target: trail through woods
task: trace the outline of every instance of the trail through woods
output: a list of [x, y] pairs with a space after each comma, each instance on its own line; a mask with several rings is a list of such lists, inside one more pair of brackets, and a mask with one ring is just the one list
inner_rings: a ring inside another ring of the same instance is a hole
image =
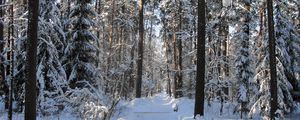
[[[194, 99], [189, 99], [185, 97], [179, 99], [175, 99], [170, 97], [165, 93], [160, 93], [150, 97], [145, 97], [133, 100], [129, 102], [121, 101], [118, 105], [114, 114], [111, 120], [196, 120], [193, 119], [194, 105]], [[231, 103], [223, 103], [223, 111], [221, 115], [220, 112], [221, 104], [218, 102], [211, 102], [211, 105], [209, 106], [205, 102], [205, 117], [200, 120], [234, 120], [239, 119], [239, 113], [233, 113], [234, 105]], [[300, 109], [298, 106], [298, 110], [293, 114], [287, 115], [285, 119], [290, 120], [299, 120], [300, 116]], [[260, 118], [258, 115], [254, 118]], [[177, 108], [177, 112], [173, 110]]]
[[[194, 107], [194, 99], [190, 99], [185, 97], [177, 99], [172, 98], [170, 97], [165, 93], [160, 93], [158, 94], [157, 94], [152, 97], [135, 99], [130, 102], [120, 102], [116, 109], [116, 112], [111, 120], [195, 120], [193, 119]], [[239, 117], [235, 114], [231, 112], [233, 108], [232, 104], [226, 103], [228, 104], [224, 104], [222, 116], [220, 116], [219, 112], [220, 108], [220, 104], [217, 102], [212, 102], [211, 106], [209, 108], [207, 104], [205, 104], [205, 117], [204, 119], [222, 119], [226, 118], [231, 119], [237, 118]]]
[[[171, 98], [166, 94], [165, 93], [161, 93], [159, 94], [152, 96], [154, 97], [136, 99], [128, 103], [120, 103], [118, 107], [114, 117], [113, 116], [112, 120], [178, 120], [188, 120], [192, 119], [192, 113], [189, 112], [192, 111], [187, 109], [193, 109], [193, 103], [194, 102], [190, 101], [191, 104], [185, 105], [181, 105], [178, 100]], [[176, 109], [177, 107], [177, 111], [176, 113]]]

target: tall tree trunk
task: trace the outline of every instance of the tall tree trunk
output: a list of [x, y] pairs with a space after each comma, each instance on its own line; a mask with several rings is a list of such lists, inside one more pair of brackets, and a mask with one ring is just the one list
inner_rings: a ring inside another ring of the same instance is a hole
[[39, 13], [38, 12], [39, 4], [39, 0], [29, 0], [28, 3], [28, 10], [29, 8], [28, 17], [28, 22], [27, 37], [28, 35], [27, 42], [26, 55], [25, 74], [25, 120], [36, 120], [36, 100], [37, 96], [36, 85], [36, 70], [37, 44], [38, 24], [38, 17]]
[[[4, 50], [4, 43], [5, 45], [4, 38], [4, 25], [3, 20], [1, 20], [0, 25], [0, 53], [1, 55]], [[0, 64], [1, 62], [0, 66], [0, 70], [1, 74], [0, 72], [1, 77], [0, 75], [1, 84], [3, 84], [5, 79], [5, 74], [4, 69], [5, 71], [3, 62], [4, 58], [3, 60], [2, 56], [0, 56], [1, 57], [0, 60]], [[0, 18], [3, 18], [4, 14], [3, 7], [1, 7], [0, 10]], [[0, 0], [0, 5], [3, 5], [4, 3], [3, 1], [5, 0]]]
[[173, 95], [176, 99], [177, 94], [178, 84], [177, 86], [178, 82], [177, 84], [178, 80], [178, 69], [177, 71], [178, 65], [177, 54], [177, 50], [176, 43], [177, 45], [176, 36], [176, 27], [174, 24], [173, 29], [173, 33], [172, 38], [173, 36], [172, 40], [173, 38], [173, 51], [174, 67], [175, 73], [173, 83], [174, 84], [173, 89]]
[[[178, 45], [177, 43], [178, 47], [177, 45], [178, 53], [178, 60], [177, 73], [178, 71], [177, 78], [177, 86], [176, 93], [177, 93], [175, 97], [178, 98], [183, 96], [182, 89], [183, 84], [182, 77], [182, 43], [181, 36], [178, 36], [181, 38], [178, 38]], [[182, 3], [183, 2], [179, 1], [179, 24], [178, 28], [179, 27], [178, 31], [181, 33], [182, 25]]]
[[136, 87], [136, 98], [140, 98], [141, 97], [141, 93], [142, 77], [143, 60], [143, 52], [144, 36], [144, 19], [143, 21], [144, 15], [143, 17], [144, 1], [146, 0], [139, 0], [139, 35], [138, 52], [137, 69]]
[[[10, 22], [12, 22], [10, 18], [9, 20], [8, 26], [8, 30], [7, 33], [8, 31], [7, 35], [8, 33], [7, 42], [7, 47], [9, 50], [7, 51], [7, 55], [6, 58], [7, 56], [7, 61], [11, 61], [11, 47], [12, 49], [11, 42], [11, 27], [12, 23]], [[11, 73], [11, 64], [8, 64], [6, 68], [6, 76], [10, 76], [11, 75], [10, 71]], [[9, 14], [11, 9], [9, 5], [8, 11], [9, 9], [9, 13], [7, 14]]]
[[[101, 15], [101, 0], [96, 0], [95, 5], [95, 11], [98, 13], [97, 18], [100, 19], [102, 18], [99, 18], [100, 13]], [[101, 48], [100, 39], [101, 35], [100, 37], [100, 28], [101, 27], [97, 28], [97, 33], [96, 31], [97, 36], [96, 34], [97, 38], [98, 38], [96, 44], [97, 42], [97, 47], [100, 48]], [[96, 53], [98, 59], [96, 63], [96, 65], [97, 69], [100, 65], [100, 61], [99, 63], [100, 60], [100, 58], [99, 55], [100, 57], [100, 52], [98, 49]], [[99, 22], [100, 21], [96, 22], [99, 23]]]
[[110, 65], [112, 62], [111, 63], [112, 55], [111, 57], [112, 51], [112, 47], [114, 38], [113, 33], [114, 35], [114, 27], [115, 11], [115, 0], [113, 0], [112, 3], [112, 9], [111, 13], [112, 12], [111, 18], [110, 22], [111, 21], [110, 25], [112, 26], [109, 28], [109, 46], [108, 50], [109, 48], [108, 53], [109, 51], [107, 58], [107, 69], [106, 73], [108, 74], [109, 73]]
[[194, 116], [195, 118], [197, 115], [204, 116], [204, 96], [205, 78], [205, 33], [206, 35], [205, 27], [206, 25], [205, 18], [206, 20], [205, 15], [206, 14], [205, 9], [206, 9], [205, 0], [198, 0], [198, 28], [197, 47], [197, 66], [196, 85], [195, 103]]
[[222, 48], [221, 46], [222, 53], [222, 57], [224, 64], [223, 62], [222, 71], [224, 73], [220, 74], [224, 76], [224, 77], [228, 77], [229, 75], [229, 69], [227, 55], [228, 43], [227, 45], [228, 38], [227, 40], [228, 36], [228, 33], [229, 27], [226, 19], [228, 18], [224, 17], [222, 18], [221, 19], [221, 25], [218, 27], [220, 27], [219, 30], [220, 28], [219, 36], [221, 37], [222, 43]]
[[[114, 27], [115, 11], [115, 0], [112, 0], [112, 7], [111, 14], [110, 23], [109, 34], [108, 38], [109, 36], [108, 40], [109, 39], [108, 43], [109, 41], [108, 52], [107, 61], [106, 70], [106, 74], [107, 78], [109, 76], [109, 72], [110, 68], [112, 61], [111, 63], [112, 57], [112, 47], [113, 43], [112, 43], [114, 38], [113, 35], [114, 31]], [[106, 95], [109, 91], [109, 86], [108, 84], [110, 83], [106, 82], [105, 85], [106, 83], [105, 88], [105, 93]]]
[[[223, 75], [223, 80], [224, 80], [228, 79], [229, 73], [229, 69], [227, 55], [227, 43], [228, 33], [229, 27], [227, 22], [227, 18], [225, 15], [222, 19], [221, 17], [221, 21], [219, 34], [221, 38], [221, 41], [220, 41], [222, 45], [221, 47], [221, 51], [222, 53], [221, 58], [223, 59], [222, 68], [222, 73], [223, 74], [219, 73], [222, 77]], [[223, 111], [223, 103], [225, 98], [224, 95], [223, 96], [221, 92], [220, 94], [221, 104], [220, 111], [220, 115], [222, 115]], [[228, 95], [229, 91], [228, 87], [222, 87], [221, 89], [224, 93], [224, 94]]]
[[276, 47], [275, 42], [274, 29], [273, 12], [273, 1], [271, 0], [267, 0], [267, 6], [268, 24], [269, 42], [269, 56], [270, 61], [269, 66], [270, 64], [270, 76], [271, 74], [270, 81], [270, 92], [271, 96], [270, 105], [270, 116], [272, 120], [275, 120], [277, 107], [277, 102], [278, 104], [277, 97], [277, 79], [276, 64], [275, 47]]
[[[5, 99], [4, 97], [5, 105], [5, 109], [8, 109], [8, 100], [9, 102], [8, 98], [9, 94], [8, 96], [9, 91], [8, 84], [6, 82], [6, 75], [5, 71], [6, 71], [4, 64], [3, 65], [4, 60], [4, 56], [1, 56], [0, 59], [0, 70], [1, 74], [0, 79], [0, 90], [4, 90], [3, 91], [5, 94]], [[5, 46], [4, 35], [4, 22], [5, 21], [1, 20], [0, 27], [0, 53], [1, 55], [4, 51]], [[5, 7], [1, 7], [0, 10], [0, 18], [3, 18], [4, 16], [4, 12], [3, 8]], [[5, 0], [0, 0], [0, 5], [1, 5], [5, 4]]]
[[12, 120], [12, 114], [13, 104], [12, 106], [13, 100], [13, 93], [14, 87], [13, 83], [14, 81], [13, 77], [14, 78], [13, 74], [14, 68], [14, 38], [13, 40], [14, 36], [14, 10], [13, 12], [14, 7], [12, 4], [10, 7], [10, 19], [9, 30], [10, 38], [7, 39], [10, 39], [11, 43], [10, 54], [11, 54], [10, 59], [11, 59], [10, 64], [11, 65], [10, 72], [11, 73], [10, 76], [11, 76], [10, 79], [9, 101], [9, 109], [8, 116], [9, 120]]

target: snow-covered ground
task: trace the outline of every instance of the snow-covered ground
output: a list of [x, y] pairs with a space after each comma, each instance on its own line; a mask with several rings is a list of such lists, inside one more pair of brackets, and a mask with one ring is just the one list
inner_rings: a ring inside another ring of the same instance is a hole
[[[179, 99], [175, 99], [170, 97], [165, 93], [160, 93], [151, 97], [145, 98], [135, 99], [129, 102], [125, 101], [120, 101], [117, 106], [116, 111], [111, 119], [112, 120], [193, 120], [194, 103], [194, 99], [189, 99], [185, 97]], [[239, 119], [238, 113], [234, 114], [232, 112], [234, 108], [232, 103], [228, 103], [224, 104], [223, 109], [222, 116], [220, 113], [221, 104], [217, 102], [212, 102], [210, 107], [206, 102], [205, 107], [205, 116], [201, 119], [208, 120], [235, 120]], [[67, 112], [65, 112], [58, 115], [45, 117], [38, 117], [38, 120], [81, 120], [79, 117]], [[300, 120], [300, 105], [298, 105], [298, 110], [293, 114], [287, 116], [286, 120]], [[4, 106], [3, 102], [0, 102], [0, 120], [7, 120], [7, 111], [4, 111]], [[13, 120], [23, 120], [24, 116], [23, 114], [13, 114]], [[178, 111], [174, 111], [177, 107]], [[260, 119], [259, 117], [255, 119]]]
[[[64, 113], [62, 114], [53, 116], [41, 117], [37, 117], [37, 120], [81, 120], [80, 118], [76, 117], [73, 115], [69, 113]], [[24, 114], [13, 114], [13, 120], [24, 120]], [[3, 113], [0, 113], [0, 120], [6, 120], [8, 119], [7, 112]]]
[[[194, 120], [193, 118], [194, 104], [194, 100], [186, 98], [182, 98], [178, 99], [170, 98], [167, 94], [163, 93], [161, 93], [149, 98], [144, 98], [136, 99], [130, 102], [125, 102], [123, 101], [118, 105], [116, 113], [114, 115], [111, 120]], [[208, 120], [214, 119], [214, 120], [227, 118], [228, 119], [235, 119], [239, 117], [231, 112], [233, 108], [228, 104], [224, 104], [223, 114], [222, 117], [219, 113], [220, 108], [220, 104], [212, 104], [209, 108], [206, 104], [205, 109], [206, 107], [205, 114], [205, 118], [203, 119], [210, 119]], [[177, 112], [173, 110], [177, 108], [178, 108]]]
[[[78, 117], [73, 115], [73, 114], [67, 112], [63, 112], [63, 113], [57, 115], [44, 117], [37, 117], [37, 120], [81, 120]], [[0, 120], [7, 120], [8, 118], [7, 112], [8, 111], [4, 110], [4, 106], [5, 106], [3, 102], [0, 99]], [[24, 120], [24, 114], [18, 114], [14, 113], [13, 116], [13, 120]]]
[[[161, 93], [149, 98], [145, 98], [135, 99], [129, 102], [121, 101], [117, 107], [114, 115], [111, 120], [194, 120], [193, 118], [194, 104], [194, 100], [186, 98], [182, 98], [178, 99], [170, 98], [166, 93]], [[205, 107], [205, 116], [201, 119], [208, 120], [235, 120], [239, 119], [239, 113], [233, 114], [234, 105], [230, 103], [225, 103], [223, 107], [223, 111], [221, 116], [220, 111], [221, 105], [217, 102], [212, 102], [210, 107], [206, 102]], [[296, 113], [286, 116], [288, 120], [300, 120], [300, 113], [299, 108]], [[178, 112], [173, 110], [178, 106]], [[253, 118], [256, 119], [262, 119], [260, 118]]]

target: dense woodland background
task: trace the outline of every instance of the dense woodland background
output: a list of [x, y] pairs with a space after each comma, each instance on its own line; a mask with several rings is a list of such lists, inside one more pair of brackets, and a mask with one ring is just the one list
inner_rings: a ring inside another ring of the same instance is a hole
[[[30, 70], [36, 74], [37, 91], [37, 113], [46, 116], [58, 114], [62, 111], [67, 111], [75, 114], [82, 118], [89, 118], [93, 115], [94, 119], [109, 119], [114, 112], [119, 100], [129, 101], [137, 98], [150, 96], [165, 91], [171, 96], [176, 98], [187, 97], [194, 100], [196, 88], [205, 93], [200, 98], [209, 104], [217, 101], [222, 105], [229, 102], [236, 106], [233, 112], [240, 114], [240, 118], [251, 118], [258, 115], [264, 118], [273, 118], [270, 110], [276, 110], [276, 117], [282, 117], [294, 111], [300, 98], [300, 0], [294, 0], [199, 0], [62, 0], [38, 0], [28, 0], [0, 0], [0, 64], [0, 102], [5, 103], [5, 109], [11, 113], [24, 113], [25, 97], [25, 81], [30, 79], [27, 74]], [[30, 59], [28, 50], [33, 46], [30, 34], [29, 23], [38, 12], [37, 44], [36, 66], [28, 65], [35, 57]], [[275, 86], [276, 107], [271, 109], [272, 86]], [[269, 40], [275, 40], [275, 55], [270, 54]], [[270, 22], [267, 17], [274, 19], [274, 31], [270, 31]], [[267, 3], [272, 6], [274, 10], [268, 8], [274, 16], [267, 16]], [[199, 83], [205, 83], [205, 89], [203, 86], [195, 87], [197, 78]], [[39, 11], [34, 14], [34, 5], [39, 5]], [[270, 65], [270, 56], [276, 58]], [[271, 75], [275, 73], [275, 78], [271, 81]], [[274, 34], [274, 39], [270, 37], [270, 32]], [[195, 109], [195, 113], [203, 115]], [[222, 106], [219, 113], [222, 113]]]

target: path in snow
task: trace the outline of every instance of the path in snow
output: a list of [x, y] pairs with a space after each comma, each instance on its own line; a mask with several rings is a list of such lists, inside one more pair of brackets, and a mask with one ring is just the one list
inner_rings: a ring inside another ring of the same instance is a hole
[[[165, 93], [160, 93], [148, 98], [143, 98], [135, 99], [129, 103], [127, 102], [122, 101], [118, 104], [116, 112], [113, 116], [111, 120], [195, 120], [193, 119], [194, 107], [194, 100], [185, 97], [178, 99], [171, 98]], [[209, 107], [205, 104], [205, 115], [204, 119], [207, 120], [223, 120], [224, 118], [229, 119], [234, 119], [238, 118], [238, 114], [233, 115], [232, 110], [233, 112], [233, 108], [232, 105], [228, 104], [224, 104], [223, 110], [223, 114], [221, 116], [219, 113], [220, 108], [220, 104], [216, 102]], [[177, 105], [178, 111], [176, 112], [174, 111], [174, 107], [175, 109]]]
[[[186, 110], [189, 109], [194, 109], [192, 105], [194, 103], [190, 100], [191, 101], [186, 103], [192, 103], [189, 105], [180, 105], [180, 103], [176, 100], [172, 98], [168, 97], [168, 95], [164, 93], [161, 93], [149, 98], [144, 98], [136, 99], [132, 101], [129, 103], [119, 106], [119, 109], [112, 120], [193, 120], [193, 113], [191, 113], [191, 110]], [[174, 109], [178, 103], [178, 111], [176, 112], [175, 113]]]
[[[165, 93], [159, 93], [152, 97], [135, 99], [129, 102], [120, 101], [116, 109], [116, 112], [110, 120], [193, 120], [194, 104], [194, 100], [185, 97], [178, 99], [171, 98]], [[239, 120], [239, 113], [233, 113], [234, 105], [231, 103], [224, 103], [222, 116], [220, 113], [221, 106], [219, 102], [211, 102], [211, 106], [209, 106], [205, 102], [205, 115], [203, 120]], [[286, 116], [285, 120], [300, 120], [300, 104], [297, 112], [293, 114]], [[174, 108], [177, 104], [179, 110], [175, 113]], [[254, 120], [261, 119], [258, 115], [258, 118], [254, 118]]]

